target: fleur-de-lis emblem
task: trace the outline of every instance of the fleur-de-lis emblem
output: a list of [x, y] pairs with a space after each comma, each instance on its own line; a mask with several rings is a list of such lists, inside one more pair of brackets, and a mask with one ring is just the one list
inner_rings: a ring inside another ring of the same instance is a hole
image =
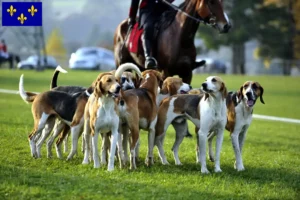
[[25, 16], [24, 16], [23, 12], [18, 18], [18, 20], [19, 20], [22, 25], [26, 19], [27, 21], [27, 17]]
[[32, 5], [30, 9], [28, 9], [28, 13], [29, 11], [33, 17], [34, 15], [38, 10]]
[[16, 11], [16, 9], [11, 5], [9, 9], [7, 9], [7, 12], [11, 13], [10, 14], [10, 16], [14, 16], [13, 15]]

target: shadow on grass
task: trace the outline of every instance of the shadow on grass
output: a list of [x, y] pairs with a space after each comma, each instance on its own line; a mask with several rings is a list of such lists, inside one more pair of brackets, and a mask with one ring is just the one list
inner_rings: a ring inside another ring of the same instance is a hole
[[108, 172], [98, 173], [102, 170], [86, 168], [83, 172], [81, 167], [80, 173], [75, 173], [68, 175], [64, 175], [60, 172], [56, 173], [43, 172], [33, 169], [25, 169], [21, 167], [9, 166], [0, 165], [0, 176], [1, 180], [0, 187], [0, 199], [14, 199], [26, 196], [26, 199], [37, 198], [42, 198], [49, 199], [53, 198], [64, 199], [85, 199], [105, 197], [111, 199], [132, 199], [133, 197], [136, 199], [171, 199], [194, 198], [200, 198], [205, 199], [209, 198], [216, 199], [235, 199], [239, 198], [243, 199], [247, 197], [246, 195], [229, 195], [216, 192], [203, 192], [196, 188], [191, 189], [184, 186], [185, 185], [176, 188], [164, 185], [161, 180], [151, 181], [151, 183], [145, 183], [142, 181], [136, 180], [132, 173], [119, 173], [115, 172], [111, 173]]

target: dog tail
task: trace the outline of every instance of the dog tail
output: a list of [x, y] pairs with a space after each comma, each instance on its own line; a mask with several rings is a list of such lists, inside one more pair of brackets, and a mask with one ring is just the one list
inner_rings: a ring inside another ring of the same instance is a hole
[[58, 65], [55, 70], [51, 81], [50, 88], [51, 89], [55, 88], [56, 86], [57, 88], [57, 80], [59, 72], [66, 73], [68, 72], [60, 66]]
[[37, 94], [35, 93], [30, 92], [26, 92], [23, 85], [24, 85], [23, 82], [24, 82], [23, 79], [23, 73], [20, 78], [19, 85], [19, 93], [21, 97], [26, 103], [31, 102], [33, 102]]
[[127, 70], [134, 70], [139, 77], [141, 78], [142, 76], [140, 69], [134, 64], [132, 63], [125, 63], [121, 65], [120, 65], [116, 71], [115, 73], [115, 77], [117, 78], [121, 78], [122, 74]]

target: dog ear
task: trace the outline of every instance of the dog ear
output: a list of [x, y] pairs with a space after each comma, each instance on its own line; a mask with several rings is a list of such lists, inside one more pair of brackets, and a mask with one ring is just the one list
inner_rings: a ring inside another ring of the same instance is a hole
[[225, 86], [224, 82], [222, 82], [221, 87], [222, 98], [225, 99], [226, 99], [227, 95], [227, 88]]
[[237, 103], [240, 103], [243, 98], [243, 92], [242, 94], [243, 90], [243, 84], [240, 88], [240, 89], [237, 93]]
[[102, 95], [102, 90], [103, 92], [102, 88], [102, 84], [101, 80], [97, 82], [95, 86], [94, 93], [97, 98], [100, 98]]
[[265, 104], [264, 100], [263, 99], [263, 95], [264, 91], [263, 87], [259, 85], [260, 93], [260, 99], [261, 103]]
[[167, 82], [164, 82], [161, 88], [160, 93], [163, 94], [167, 94], [169, 90]]
[[174, 95], [178, 94], [177, 93], [177, 89], [174, 84], [167, 84], [168, 91], [171, 96]]
[[143, 79], [138, 76], [136, 76], [136, 78], [135, 76], [133, 80], [135, 88], [139, 88], [140, 84], [142, 80]]

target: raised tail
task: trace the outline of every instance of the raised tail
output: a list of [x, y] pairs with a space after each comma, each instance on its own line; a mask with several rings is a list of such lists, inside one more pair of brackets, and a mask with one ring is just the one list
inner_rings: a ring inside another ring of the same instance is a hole
[[56, 87], [57, 87], [57, 79], [59, 72], [66, 73], [68, 72], [60, 66], [58, 65], [54, 72], [51, 82], [50, 87], [50, 89], [52, 89]]
[[23, 73], [20, 78], [19, 85], [19, 93], [21, 97], [26, 103], [33, 102], [37, 94], [35, 93], [30, 92], [26, 92], [23, 85], [24, 85], [23, 82], [24, 82], [23, 79]]
[[120, 78], [125, 71], [128, 70], [134, 70], [139, 77], [141, 78], [142, 76], [140, 69], [134, 64], [132, 63], [125, 63], [121, 65], [120, 65], [117, 70], [116, 69], [115, 76], [116, 78]]

